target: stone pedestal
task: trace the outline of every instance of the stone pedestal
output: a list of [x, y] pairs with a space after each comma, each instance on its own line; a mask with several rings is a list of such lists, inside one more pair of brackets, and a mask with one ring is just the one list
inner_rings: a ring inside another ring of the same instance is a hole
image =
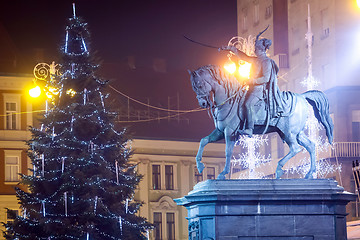
[[346, 240], [346, 203], [355, 200], [355, 195], [344, 191], [342, 187], [338, 186], [336, 181], [328, 179], [307, 180], [303, 179], [282, 179], [278, 180], [266, 179], [255, 179], [253, 180], [209, 180], [197, 184], [189, 194], [179, 199], [175, 199], [178, 205], [183, 205], [188, 209], [189, 233], [189, 239], [194, 240], [294, 240]]

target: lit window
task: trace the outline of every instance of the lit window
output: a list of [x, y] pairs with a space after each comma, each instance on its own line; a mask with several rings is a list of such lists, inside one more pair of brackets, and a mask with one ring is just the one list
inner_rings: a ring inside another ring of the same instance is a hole
[[154, 218], [153, 225], [154, 223], [154, 231], [153, 229], [154, 239], [157, 240], [162, 240], [162, 213], [160, 212], [154, 212], [153, 216]]
[[152, 178], [153, 188], [154, 190], [158, 190], [161, 189], [161, 180], [160, 169], [160, 165], [152, 165]]
[[17, 129], [16, 112], [17, 114], [17, 104], [14, 102], [6, 102], [6, 114], [5, 112], [6, 118], [6, 129], [10, 130]]
[[166, 190], [172, 190], [174, 189], [174, 185], [173, 170], [173, 166], [171, 165], [165, 165], [165, 186]]
[[174, 213], [166, 213], [166, 217], [167, 233], [167, 239], [170, 240], [175, 240], [175, 218]]
[[19, 181], [19, 157], [17, 156], [5, 156], [5, 181], [8, 182], [15, 182]]
[[207, 167], [207, 179], [215, 179], [215, 167]]
[[196, 166], [194, 170], [195, 172], [195, 182], [198, 183], [202, 181], [203, 181], [203, 174], [198, 172], [198, 170]]

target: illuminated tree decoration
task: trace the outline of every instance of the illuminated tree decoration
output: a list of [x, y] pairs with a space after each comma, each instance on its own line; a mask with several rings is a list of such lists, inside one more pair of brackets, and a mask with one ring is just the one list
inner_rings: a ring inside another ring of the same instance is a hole
[[[328, 160], [324, 159], [318, 159], [318, 153], [329, 149], [329, 145], [328, 141], [324, 137], [320, 135], [320, 131], [325, 128], [319, 123], [314, 114], [312, 107], [309, 107], [309, 116], [307, 120], [306, 125], [307, 134], [310, 140], [315, 143], [316, 159], [316, 172], [314, 175], [315, 178], [324, 178], [328, 176], [328, 174], [340, 173], [341, 171], [341, 166], [337, 162], [336, 166], [331, 164]], [[313, 33], [312, 32], [311, 25], [310, 4], [308, 4], [307, 30], [306, 37], [308, 54], [307, 59], [308, 71], [308, 75], [301, 83], [308, 91], [316, 89], [320, 85], [320, 81], [319, 81], [313, 76], [312, 71], [313, 67], [312, 62], [313, 58], [312, 57]], [[285, 172], [290, 173], [297, 174], [301, 176], [305, 176], [307, 172], [310, 168], [310, 158], [305, 158], [300, 165], [291, 167]]]
[[[53, 87], [59, 93], [52, 95], [52, 104], [48, 106], [48, 110], [41, 121], [41, 128], [31, 128], [32, 138], [28, 143], [29, 147], [28, 153], [33, 165], [32, 173], [21, 177], [21, 186], [16, 189], [17, 195], [23, 211], [14, 221], [4, 224], [7, 230], [4, 234], [6, 239], [41, 239], [45, 240], [80, 239], [102, 240], [119, 239], [146, 239], [147, 231], [152, 227], [146, 220], [136, 214], [141, 204], [133, 199], [134, 192], [141, 178], [135, 171], [135, 166], [128, 162], [131, 153], [130, 142], [124, 128], [119, 131], [114, 129], [114, 122], [116, 114], [106, 109], [106, 99], [108, 94], [104, 93], [107, 82], [97, 77], [95, 72], [98, 67], [90, 53], [89, 36], [86, 23], [74, 13], [73, 17], [69, 19], [66, 28], [66, 37], [62, 49], [61, 75], [57, 76], [51, 81], [47, 81], [47, 88]], [[26, 186], [29, 191], [25, 191], [22, 186]]]
[[238, 177], [244, 179], [260, 179], [265, 177], [263, 173], [258, 170], [260, 166], [271, 161], [270, 156], [266, 157], [260, 154], [256, 149], [263, 145], [263, 144], [267, 144], [268, 139], [267, 136], [253, 135], [251, 138], [247, 136], [240, 136], [239, 140], [237, 141], [236, 145], [240, 145], [242, 147], [247, 149], [246, 153], [240, 154], [238, 158], [234, 158], [232, 161], [233, 166], [240, 165], [244, 169], [249, 169]]

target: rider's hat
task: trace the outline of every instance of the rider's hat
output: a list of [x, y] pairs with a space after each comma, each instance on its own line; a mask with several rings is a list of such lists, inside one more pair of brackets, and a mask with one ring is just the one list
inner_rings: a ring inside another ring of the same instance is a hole
[[256, 36], [255, 45], [257, 47], [262, 47], [265, 52], [270, 47], [272, 43], [272, 41], [270, 40], [265, 38], [259, 39], [260, 35], [264, 33], [269, 27], [269, 24], [267, 27]]

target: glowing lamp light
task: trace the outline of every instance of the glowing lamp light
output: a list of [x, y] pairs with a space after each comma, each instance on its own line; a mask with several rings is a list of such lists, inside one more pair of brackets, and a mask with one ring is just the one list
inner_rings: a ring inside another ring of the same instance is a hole
[[51, 91], [51, 94], [56, 95], [60, 94], [59, 93], [58, 89], [53, 87], [49, 87], [48, 89], [50, 93]]
[[226, 71], [227, 71], [231, 74], [233, 74], [236, 70], [236, 64], [229, 59], [225, 64], [224, 67]]
[[37, 86], [29, 90], [29, 94], [32, 98], [36, 98], [40, 96], [41, 92], [41, 90], [39, 86]]
[[238, 71], [240, 76], [248, 79], [250, 78], [250, 74], [251, 64], [247, 62], [244, 62], [240, 64], [239, 67]]
[[356, 0], [357, 5], [360, 9], [360, 0]]
[[72, 97], [76, 94], [76, 93], [77, 92], [72, 89], [68, 89], [66, 92], [66, 94], [70, 95]]

